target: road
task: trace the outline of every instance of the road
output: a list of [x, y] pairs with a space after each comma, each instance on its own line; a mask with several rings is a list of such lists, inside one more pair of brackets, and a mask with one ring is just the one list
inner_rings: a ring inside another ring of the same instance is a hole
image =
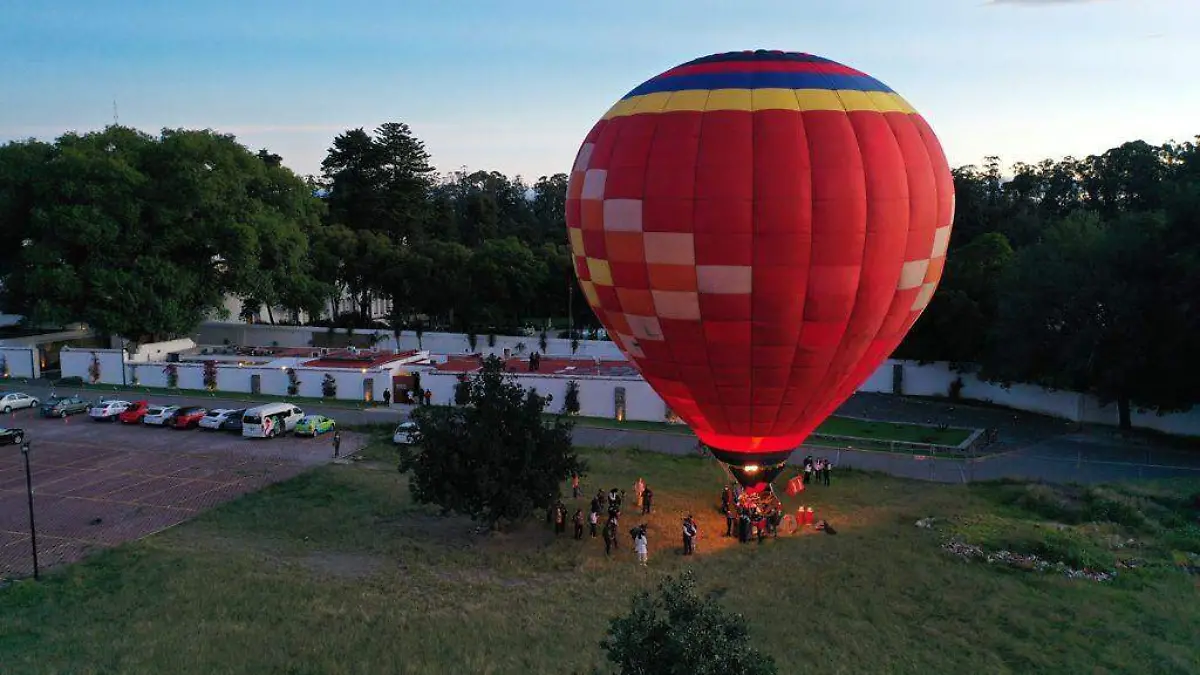
[[[1136, 479], [1156, 479], [1185, 476], [1200, 477], [1200, 452], [1191, 452], [1141, 439], [1124, 439], [1105, 428], [1080, 428], [1079, 424], [1018, 411], [874, 394], [855, 394], [836, 414], [905, 423], [944, 423], [956, 426], [999, 429], [1001, 452], [979, 459], [951, 459], [846, 449], [804, 448], [796, 452], [791, 461], [798, 464], [806, 453], [830, 458], [837, 467], [877, 471], [908, 478], [952, 483], [1007, 478], [1089, 483]], [[685, 456], [695, 452], [695, 437], [683, 434], [577, 426], [574, 439], [581, 445], [605, 448], [630, 447]], [[305, 411], [330, 416], [347, 426], [367, 424], [393, 424], [407, 418], [412, 406], [402, 405], [367, 409], [301, 404]], [[152, 401], [176, 404], [193, 403], [213, 407], [241, 408], [250, 404], [245, 401], [218, 397], [154, 395]], [[48, 383], [36, 382], [9, 389], [24, 391], [45, 401], [52, 388]], [[79, 393], [92, 400], [103, 394], [99, 390], [57, 387], [57, 393]], [[113, 395], [132, 399], [131, 394], [114, 391]]]

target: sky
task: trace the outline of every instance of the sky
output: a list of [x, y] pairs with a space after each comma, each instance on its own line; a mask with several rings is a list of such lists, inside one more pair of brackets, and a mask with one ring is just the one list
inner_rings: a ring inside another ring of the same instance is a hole
[[594, 122], [631, 88], [675, 65], [709, 53], [762, 48], [815, 53], [864, 71], [902, 94], [933, 125], [954, 167], [997, 155], [1006, 163], [1095, 154], [1128, 140], [1190, 140], [1200, 133], [1200, 84], [1195, 75], [1200, 45], [1189, 30], [1200, 24], [1200, 1], [1184, 0], [610, 0], [604, 2], [520, 0], [290, 1], [268, 0], [165, 2], [158, 0], [0, 0], [0, 140], [52, 139], [64, 132], [100, 129], [117, 120], [152, 133], [165, 127], [208, 128], [232, 134], [253, 150], [268, 148], [299, 174], [316, 174], [333, 137], [348, 129], [404, 121], [427, 146], [439, 171], [493, 169], [528, 178], [568, 171], [581, 141]]

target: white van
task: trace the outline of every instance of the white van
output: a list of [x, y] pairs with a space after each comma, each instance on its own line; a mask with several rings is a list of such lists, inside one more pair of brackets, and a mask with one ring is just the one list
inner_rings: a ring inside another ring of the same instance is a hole
[[305, 414], [300, 408], [288, 403], [271, 403], [246, 410], [243, 415], [242, 436], [249, 438], [268, 438], [281, 435], [294, 429], [297, 423]]

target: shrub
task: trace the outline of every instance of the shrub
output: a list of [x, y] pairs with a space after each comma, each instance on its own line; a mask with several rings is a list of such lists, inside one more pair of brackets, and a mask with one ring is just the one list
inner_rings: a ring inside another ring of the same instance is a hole
[[322, 388], [322, 395], [326, 398], [336, 398], [337, 392], [337, 383], [335, 378], [332, 374], [326, 373], [323, 378], [321, 386]]
[[163, 370], [167, 378], [167, 388], [177, 388], [178, 382], [178, 366], [173, 363], [169, 363]]
[[101, 377], [101, 364], [98, 356], [95, 352], [91, 352], [91, 361], [88, 370], [89, 379], [91, 384], [97, 384]]
[[216, 390], [218, 373], [216, 361], [212, 360], [208, 360], [204, 362], [203, 371], [203, 382], [206, 389], [211, 392]]
[[688, 673], [694, 675], [773, 675], [777, 670], [773, 658], [755, 649], [745, 618], [722, 607], [712, 598], [703, 598], [697, 593], [694, 575], [689, 570], [679, 578], [667, 577], [659, 586], [657, 597], [644, 590], [635, 594], [629, 615], [612, 619], [606, 636], [601, 643], [609, 661], [616, 665], [622, 675], [669, 673]]
[[287, 394], [290, 396], [296, 396], [298, 395], [301, 382], [294, 368], [288, 368], [286, 372], [288, 379]]
[[579, 391], [579, 385], [577, 381], [573, 380], [569, 380], [566, 386], [566, 390], [562, 409], [565, 414], [572, 415], [576, 415], [580, 412]]

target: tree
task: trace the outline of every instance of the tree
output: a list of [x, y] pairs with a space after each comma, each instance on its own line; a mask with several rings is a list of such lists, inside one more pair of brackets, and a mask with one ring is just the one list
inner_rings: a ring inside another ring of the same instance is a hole
[[[316, 223], [319, 211], [305, 183], [285, 168], [271, 166], [229, 137], [208, 131], [166, 130], [156, 137], [117, 125], [99, 132], [63, 135], [53, 144], [17, 144], [3, 147], [0, 165], [0, 215], [22, 246], [8, 247], [0, 259], [5, 307], [35, 323], [83, 322], [102, 332], [140, 342], [188, 333], [205, 317], [220, 310], [227, 295], [253, 296], [262, 293], [264, 302], [304, 270], [301, 261], [307, 248], [305, 228]], [[264, 255], [271, 259], [269, 272], [263, 273]]]
[[546, 267], [527, 247], [514, 237], [487, 241], [472, 253], [470, 266], [471, 282], [475, 304], [471, 313], [474, 321], [487, 325], [515, 326], [522, 315], [526, 315], [537, 297], [536, 293], [546, 274]]
[[468, 516], [494, 529], [524, 520], [537, 509], [548, 508], [561, 497], [562, 482], [574, 473], [582, 475], [587, 467], [572, 447], [572, 425], [559, 419], [548, 420], [542, 415], [549, 401], [532, 390], [526, 391], [505, 371], [502, 360], [493, 356], [486, 358], [481, 371], [467, 380], [468, 407], [433, 406], [419, 409], [412, 414], [419, 428], [413, 445], [401, 448], [400, 471], [411, 474], [410, 488], [417, 503], [437, 504], [446, 513], [454, 512]]
[[697, 592], [694, 574], [689, 570], [678, 578], [668, 577], [659, 584], [657, 598], [643, 589], [634, 596], [630, 614], [612, 620], [601, 645], [620, 675], [771, 675], [777, 672], [773, 658], [753, 648], [748, 627], [742, 615], [729, 612], [712, 598], [702, 598]]
[[1123, 214], [1108, 222], [1093, 214], [1076, 214], [1050, 228], [1039, 243], [1020, 252], [1002, 283], [1004, 287], [982, 375], [1001, 382], [1032, 382], [1051, 388], [1093, 393], [1102, 403], [1117, 403], [1121, 428], [1131, 428], [1131, 404], [1161, 412], [1186, 409], [1200, 397], [1197, 385], [1184, 379], [1179, 362], [1192, 318], [1185, 300], [1172, 292], [1172, 285], [1187, 274], [1185, 263], [1167, 243], [1168, 225], [1163, 213]]
[[579, 383], [575, 380], [570, 380], [567, 382], [562, 411], [568, 415], [576, 415], [580, 412], [579, 389]]
[[369, 230], [381, 232], [396, 242], [410, 242], [422, 238], [428, 214], [429, 194], [433, 184], [430, 156], [422, 143], [405, 123], [389, 122], [378, 127], [372, 136], [361, 128], [350, 130], [336, 137], [322, 165], [329, 210], [329, 223], [344, 225], [353, 230]]

